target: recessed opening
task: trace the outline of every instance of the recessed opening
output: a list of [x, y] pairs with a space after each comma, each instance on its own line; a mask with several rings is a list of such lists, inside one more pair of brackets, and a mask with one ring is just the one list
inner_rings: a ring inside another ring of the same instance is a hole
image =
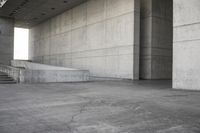
[[172, 78], [172, 67], [173, 59], [172, 61], [173, 41], [173, 0], [161, 1], [151, 1], [149, 5], [149, 1], [143, 0], [142, 0], [141, 7], [141, 18], [140, 23], [141, 21], [140, 34], [140, 79], [145, 80], [171, 80]]
[[28, 60], [28, 49], [29, 33], [29, 29], [19, 28], [15, 27], [14, 32], [14, 59], [17, 60]]

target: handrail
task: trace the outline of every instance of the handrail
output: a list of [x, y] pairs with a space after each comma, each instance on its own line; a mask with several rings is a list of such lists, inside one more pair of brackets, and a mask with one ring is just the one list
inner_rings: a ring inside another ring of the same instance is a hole
[[7, 74], [19, 83], [20, 81], [20, 74], [22, 69], [13, 67], [11, 66], [6, 65], [2, 64], [0, 64], [0, 72], [3, 72]]

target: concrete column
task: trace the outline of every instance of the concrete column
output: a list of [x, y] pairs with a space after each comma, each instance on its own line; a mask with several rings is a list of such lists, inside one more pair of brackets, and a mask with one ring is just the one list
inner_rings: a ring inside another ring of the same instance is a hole
[[13, 51], [14, 33], [14, 20], [12, 19], [1, 17], [0, 18], [0, 63], [8, 65], [13, 58], [13, 54], [14, 50]]
[[173, 58], [173, 88], [182, 89], [187, 89], [200, 90], [200, 1], [198, 0], [174, 0], [174, 29]]
[[140, 78], [143, 79], [171, 79], [172, 77], [172, 39], [173, 35], [172, 30], [173, 32], [172, 15], [172, 11], [173, 4], [172, 0], [141, 0], [141, 27], [140, 42], [141, 40], [140, 47]]

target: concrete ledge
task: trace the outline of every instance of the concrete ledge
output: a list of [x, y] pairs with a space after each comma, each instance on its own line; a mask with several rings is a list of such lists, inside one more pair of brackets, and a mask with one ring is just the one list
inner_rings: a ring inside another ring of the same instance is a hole
[[24, 70], [23, 75], [21, 78], [21, 83], [48, 83], [53, 82], [51, 83], [62, 82], [84, 82], [89, 81], [89, 73], [88, 71], [80, 70]]
[[117, 78], [107, 77], [100, 77], [94, 76], [90, 76], [90, 80], [93, 81], [131, 81], [129, 80], [134, 81], [131, 79]]
[[35, 63], [24, 61], [13, 61], [11, 62], [12, 66], [20, 68], [24, 68], [23, 71], [20, 72], [20, 83], [48, 83], [67, 82], [84, 82], [89, 81], [89, 75], [90, 75], [88, 70], [81, 70], [69, 68], [59, 67], [46, 65]]
[[69, 68], [54, 66], [48, 65], [37, 63], [30, 62], [21, 60], [13, 60], [12, 59], [11, 64], [13, 67], [18, 67], [27, 69], [32, 70], [79, 70], [77, 69]]

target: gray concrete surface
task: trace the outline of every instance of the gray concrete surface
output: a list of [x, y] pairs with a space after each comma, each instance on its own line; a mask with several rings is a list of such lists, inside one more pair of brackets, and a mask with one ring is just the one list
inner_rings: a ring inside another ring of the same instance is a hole
[[12, 60], [11, 62], [11, 66], [21, 68], [35, 70], [79, 70], [77, 69], [63, 67], [53, 66], [44, 64], [36, 63], [28, 61], [22, 60]]
[[[42, 21], [43, 22], [31, 29], [30, 36], [30, 58], [37, 62], [48, 64], [81, 69], [87, 69], [91, 71], [93, 77], [98, 78], [115, 78], [138, 79], [140, 73], [140, 78], [147, 79], [165, 79], [171, 77], [171, 57], [172, 53], [171, 42], [171, 26], [172, 0], [142, 0], [142, 15], [140, 15], [140, 0], [87, 0], [87, 2], [75, 7], [73, 6], [86, 0], [73, 0], [74, 4], [71, 4], [72, 0], [66, 1], [60, 0], [55, 2], [54, 0], [36, 0], [32, 1], [24, 0], [18, 0], [17, 2], [13, 0], [9, 0], [0, 10], [0, 63], [9, 64], [13, 56], [13, 31], [14, 21], [4, 17], [16, 18], [15, 25], [18, 18], [23, 18], [21, 25], [28, 24], [37, 24]], [[200, 86], [199, 77], [200, 73], [199, 52], [200, 12], [199, 8], [200, 4], [199, 0], [173, 0], [174, 19], [173, 74], [173, 88], [199, 90]], [[50, 19], [46, 19], [55, 15], [65, 9], [69, 9], [70, 6], [74, 8]], [[143, 19], [140, 27], [140, 16]], [[141, 51], [140, 48], [140, 38], [141, 40]], [[54, 4], [56, 8], [52, 7]]]
[[[82, 70], [69, 68], [59, 67], [41, 64], [26, 61], [18, 60], [15, 60], [11, 61], [11, 63], [14, 68], [14, 69], [19, 68], [19, 74], [18, 78], [20, 83], [51, 83], [70, 82], [82, 82], [89, 81], [90, 75], [90, 74], [88, 70]], [[6, 70], [7, 68], [6, 66], [6, 68], [4, 67]], [[0, 67], [1, 69], [1, 65]]]
[[14, 43], [14, 20], [9, 18], [1, 17], [0, 18], [0, 63], [3, 64], [7, 64], [7, 65], [11, 63], [9, 62], [13, 59]]
[[139, 77], [139, 41], [140, 7], [140, 0], [89, 0], [89, 1], [46, 21], [45, 22], [30, 29], [30, 60], [41, 63], [53, 65], [69, 67], [89, 70], [92, 76], [117, 78], [138, 79]]
[[70, 84], [46, 84], [24, 85], [0, 85], [0, 132], [3, 133], [200, 133], [200, 92], [173, 90], [171, 89], [171, 81], [139, 81], [135, 82], [123, 81], [119, 82], [94, 82]]
[[200, 7], [200, 1], [198, 0], [193, 0], [189, 1], [185, 0], [174, 0], [174, 41], [173, 50], [174, 48], [173, 57], [173, 86], [174, 88], [183, 89], [187, 89], [200, 90], [200, 77], [199, 79], [200, 73], [200, 61], [199, 63], [200, 58], [199, 54], [200, 44], [199, 46], [200, 40]]
[[26, 69], [21, 73], [20, 78], [20, 82], [23, 83], [27, 83], [31, 84], [36, 83], [60, 83], [77, 82], [86, 82], [90, 80], [90, 76], [89, 71], [85, 70], [34, 70]]
[[171, 0], [141, 0], [141, 18], [140, 45], [140, 78], [143, 79], [172, 79], [172, 61], [173, 29], [173, 1]]
[[0, 73], [0, 84], [16, 84], [16, 81], [11, 77], [5, 73], [1, 72]]
[[[17, 27], [30, 28], [30, 27], [42, 22], [49, 18], [50, 18], [65, 11], [74, 7], [86, 1], [87, 0], [55, 0], [57, 1], [53, 0], [8, 0], [0, 10], [0, 16], [12, 18], [16, 19], [15, 20], [15, 26]], [[1, 0], [0, 0], [1, 2], [3, 1]], [[1, 8], [1, 4], [0, 6]]]

